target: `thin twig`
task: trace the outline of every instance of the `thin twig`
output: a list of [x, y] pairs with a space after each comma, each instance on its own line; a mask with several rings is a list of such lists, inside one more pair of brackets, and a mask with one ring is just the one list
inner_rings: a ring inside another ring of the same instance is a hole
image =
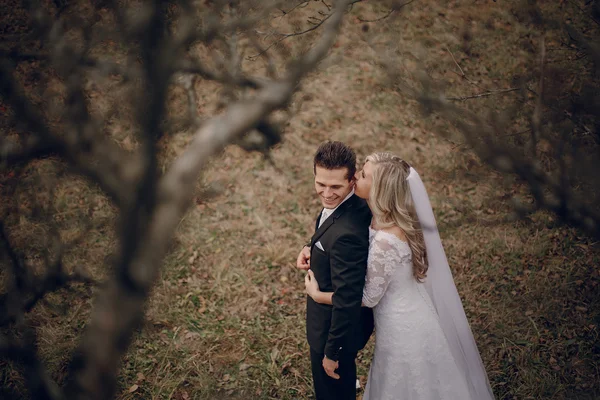
[[307, 29], [303, 31], [286, 34], [280, 34], [283, 36], [273, 42], [259, 53], [247, 57], [248, 60], [256, 60], [260, 56], [268, 51], [269, 49], [278, 44], [287, 38], [302, 35], [308, 33], [317, 29], [321, 26], [330, 18], [332, 14], [328, 14], [323, 20], [312, 27]]
[[309, 3], [309, 1], [302, 1], [290, 9], [291, 10], [286, 11], [282, 9], [280, 9], [278, 10], [282, 12], [282, 15], [276, 18], [280, 18], [287, 15], [296, 9], [300, 7], [304, 7], [308, 5]]
[[513, 133], [506, 134], [498, 136], [499, 137], [509, 137], [518, 136], [527, 133], [531, 131], [531, 128], [529, 128], [527, 129]]
[[397, 11], [406, 6], [418, 0], [411, 0], [398, 6], [396, 6], [392, 8], [383, 16], [372, 20], [368, 20], [359, 18], [357, 19], [361, 22], [366, 23], [378, 22], [387, 18], [396, 11]]
[[[397, 10], [393, 8], [392, 8], [383, 16], [379, 18], [375, 19], [369, 20], [358, 18], [359, 21], [364, 23], [368, 23], [377, 22], [383, 20], [387, 18]], [[412, 0], [414, 1], [416, 0]]]
[[188, 99], [188, 111], [189, 119], [195, 124], [199, 124], [200, 118], [198, 114], [197, 105], [197, 98], [195, 89], [194, 85], [196, 77], [192, 74], [186, 74], [179, 77], [179, 82], [186, 92]]
[[452, 71], [454, 72], [469, 83], [477, 87], [481, 88], [481, 86], [474, 82], [469, 79], [466, 75], [464, 71], [459, 64], [453, 54], [448, 47], [446, 47], [446, 51], [450, 54], [455, 64], [458, 68], [460, 72], [460, 74], [456, 73], [456, 71]]
[[207, 69], [201, 65], [198, 61], [192, 60], [185, 60], [175, 67], [175, 71], [190, 74], [195, 74], [207, 80], [219, 82], [225, 84], [229, 84], [253, 89], [257, 89], [265, 85], [268, 81], [265, 79], [260, 79], [247, 77], [240, 75], [233, 77], [223, 75]]
[[[531, 128], [530, 128], [517, 132], [506, 134], [501, 135], [497, 135], [496, 138], [500, 138], [511, 137], [521, 135], [527, 133], [531, 131]], [[466, 142], [460, 143], [455, 143], [449, 142], [452, 143], [452, 150], [455, 150], [459, 148], [471, 146], [471, 144]], [[485, 135], [479, 135], [478, 138], [481, 139], [485, 139]]]
[[[303, 31], [286, 34], [278, 34], [282, 36], [273, 42], [268, 46], [264, 49], [258, 53], [254, 55], [248, 56], [247, 59], [253, 61], [257, 59], [257, 58], [265, 53], [271, 48], [284, 40], [288, 38], [305, 34], [315, 30], [322, 26], [333, 14], [331, 13], [325, 16], [320, 22], [313, 26]], [[346, 7], [351, 6], [362, 1], [363, 0], [351, 0], [353, 1], [347, 2]]]
[[461, 76], [466, 77], [466, 76], [464, 72], [459, 64], [453, 54], [447, 46], [446, 49], [449, 54], [450, 54], [455, 64], [459, 69], [461, 74]]
[[470, 99], [486, 97], [497, 94], [512, 92], [520, 89], [518, 88], [507, 88], [509, 89], [504, 89], [486, 92], [469, 96], [457, 97], [447, 97], [447, 100], [451, 100], [464, 101]]

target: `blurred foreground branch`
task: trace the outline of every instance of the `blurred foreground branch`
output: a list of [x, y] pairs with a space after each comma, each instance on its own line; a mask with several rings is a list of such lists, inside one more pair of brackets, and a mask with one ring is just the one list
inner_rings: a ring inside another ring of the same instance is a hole
[[[522, 200], [515, 199], [515, 211], [522, 216], [542, 209], [554, 214], [563, 222], [579, 228], [591, 236], [600, 238], [600, 211], [597, 201], [600, 183], [597, 175], [589, 172], [600, 169], [600, 162], [597, 157], [599, 132], [600, 103], [593, 91], [597, 93], [599, 78], [596, 60], [600, 59], [599, 46], [567, 25], [563, 31], [564, 36], [576, 37], [578, 46], [585, 48], [594, 64], [577, 59], [587, 71], [576, 78], [583, 80], [581, 93], [573, 84], [566, 96], [564, 92], [551, 93], [548, 88], [546, 50], [545, 39], [541, 38], [537, 70], [539, 74], [531, 76], [531, 81], [536, 82], [537, 90], [531, 89], [532, 83], [526, 82], [519, 86], [506, 89], [488, 90], [482, 93], [464, 96], [446, 96], [438, 83], [426, 72], [426, 68], [420, 64], [413, 77], [395, 67], [397, 62], [389, 58], [383, 61], [397, 90], [407, 97], [417, 101], [421, 106], [425, 116], [436, 115], [441, 116], [458, 130], [468, 146], [474, 150], [479, 158], [501, 172], [518, 177], [526, 186], [533, 200], [526, 203]], [[476, 112], [453, 102], [457, 100], [479, 99], [514, 92], [516, 96], [516, 102], [523, 103], [505, 112], [491, 108], [485, 112]], [[507, 127], [519, 120], [530, 120], [530, 128], [514, 133], [507, 133]], [[451, 52], [447, 50], [460, 71], [460, 76], [471, 83]], [[560, 73], [569, 74], [576, 73], [568, 70]], [[529, 138], [523, 137], [523, 133], [529, 133]], [[595, 126], [594, 132], [587, 126]]]
[[[68, 287], [73, 282], [95, 283], [85, 273], [66, 271], [62, 263], [60, 234], [54, 234], [56, 246], [44, 266], [45, 273], [25, 285], [27, 274], [33, 274], [33, 268], [10, 242], [10, 233], [0, 232], [5, 259], [12, 267], [10, 275], [15, 283], [6, 295], [6, 314], [3, 320], [8, 336], [0, 339], [0, 354], [24, 365], [32, 377], [27, 382], [33, 398], [105, 399], [114, 397], [119, 363], [143, 317], [145, 304], [155, 282], [177, 226], [191, 203], [198, 178], [209, 158], [254, 129], [265, 136], [264, 149], [254, 146], [253, 150], [265, 151], [280, 140], [280, 134], [269, 121], [270, 113], [287, 107], [302, 78], [316, 67], [334, 43], [344, 14], [351, 1], [337, 1], [326, 18], [319, 38], [311, 49], [289, 66], [279, 79], [244, 75], [237, 65], [242, 50], [236, 45], [238, 27], [247, 28], [269, 12], [267, 5], [256, 10], [241, 3], [215, 2], [205, 10], [185, 0], [180, 2], [158, 2], [136, 5], [134, 9], [125, 9], [116, 1], [109, 9], [101, 5], [80, 17], [69, 13], [70, 5], [58, 15], [38, 4], [31, 9], [31, 22], [36, 28], [40, 57], [31, 58], [14, 51], [3, 53], [0, 62], [0, 92], [3, 107], [10, 111], [5, 125], [18, 127], [14, 135], [2, 137], [0, 159], [1, 174], [10, 174], [17, 164], [28, 165], [44, 157], [55, 157], [102, 190], [113, 202], [118, 213], [117, 248], [111, 259], [112, 273], [97, 293], [89, 323], [73, 359], [65, 390], [48, 382], [36, 352], [18, 343], [26, 330], [17, 324], [37, 303], [53, 291]], [[192, 122], [193, 138], [185, 151], [162, 172], [159, 168], [159, 143], [165, 136], [169, 92], [174, 82], [183, 85], [187, 95], [187, 114]], [[199, 80], [192, 79], [189, 74], [221, 84], [232, 93], [220, 114], [201, 118], [197, 113], [195, 86]], [[52, 103], [48, 97], [37, 97], [20, 70], [21, 64], [33, 61], [50, 77], [59, 76], [62, 101]], [[127, 95], [120, 100], [123, 109], [113, 108], [105, 114], [99, 113], [90, 97], [91, 89], [103, 83]], [[133, 121], [136, 146], [124, 149], [106, 131], [114, 115]], [[95, 44], [118, 40], [127, 50], [100, 57], [92, 54]], [[108, 13], [115, 22], [118, 35], [89, 22], [101, 20]], [[26, 285], [31, 293], [25, 301], [8, 301], [24, 294]], [[214, 49], [199, 57], [190, 50], [194, 48]], [[43, 207], [31, 206], [30, 215], [41, 215]], [[219, 60], [225, 68], [212, 68], [210, 60]], [[47, 209], [49, 218], [55, 218], [55, 210]], [[167, 16], [166, 10], [176, 11], [174, 16]], [[175, 74], [185, 74], [175, 81]]]

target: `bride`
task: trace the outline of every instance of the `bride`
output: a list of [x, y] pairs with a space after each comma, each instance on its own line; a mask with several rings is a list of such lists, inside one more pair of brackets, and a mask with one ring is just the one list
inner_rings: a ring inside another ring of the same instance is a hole
[[[356, 195], [367, 200], [373, 215], [370, 238], [367, 274], [363, 295], [363, 305], [374, 309], [376, 338], [374, 354], [363, 400], [488, 400], [494, 397], [449, 268], [426, 191], [416, 171], [398, 157], [388, 153], [376, 153], [369, 156], [362, 170], [357, 173], [355, 191]], [[309, 269], [305, 282], [307, 292], [316, 302], [331, 304], [332, 292], [321, 292], [312, 272]]]

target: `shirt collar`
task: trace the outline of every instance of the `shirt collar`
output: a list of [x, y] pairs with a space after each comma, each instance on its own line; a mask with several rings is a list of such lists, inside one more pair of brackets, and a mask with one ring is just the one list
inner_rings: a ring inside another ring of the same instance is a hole
[[322, 212], [323, 215], [327, 215], [328, 216], [332, 214], [338, 208], [353, 195], [354, 195], [354, 187], [349, 194], [344, 198], [344, 200], [333, 209], [330, 209], [324, 208]]

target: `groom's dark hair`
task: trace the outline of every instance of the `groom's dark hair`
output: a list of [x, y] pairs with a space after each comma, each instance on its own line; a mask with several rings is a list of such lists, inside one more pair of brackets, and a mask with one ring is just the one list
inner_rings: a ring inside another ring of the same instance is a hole
[[315, 175], [317, 166], [330, 170], [334, 169], [347, 168], [347, 173], [346, 178], [350, 181], [355, 174], [356, 170], [356, 153], [347, 145], [338, 141], [326, 141], [319, 146], [314, 157], [314, 171]]

